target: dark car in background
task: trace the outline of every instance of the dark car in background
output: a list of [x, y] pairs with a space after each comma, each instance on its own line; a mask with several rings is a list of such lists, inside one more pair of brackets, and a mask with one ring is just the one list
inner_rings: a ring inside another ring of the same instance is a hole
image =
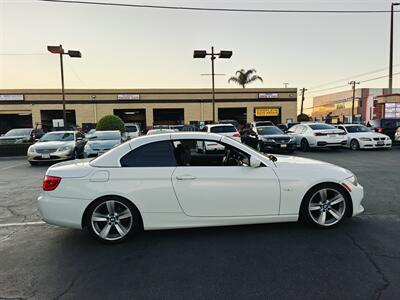
[[383, 119], [377, 119], [371, 120], [367, 123], [367, 127], [369, 127], [376, 132], [388, 135], [394, 142], [396, 130], [400, 127], [400, 118], [385, 118]]
[[284, 133], [282, 130], [275, 126], [261, 126], [253, 129], [243, 130], [241, 134], [242, 143], [244, 143], [256, 149], [260, 152], [286, 152], [291, 153], [295, 151], [296, 147], [296, 143], [295, 139]]
[[0, 137], [0, 144], [8, 144], [25, 143], [34, 142], [35, 140], [40, 138], [44, 134], [42, 130], [41, 129], [27, 128], [18, 128], [16, 129], [12, 129], [7, 132], [7, 133]]

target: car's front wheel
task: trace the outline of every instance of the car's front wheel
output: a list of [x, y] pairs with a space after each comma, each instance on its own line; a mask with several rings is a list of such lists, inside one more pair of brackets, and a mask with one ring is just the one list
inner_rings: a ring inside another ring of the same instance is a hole
[[97, 200], [89, 209], [87, 215], [86, 224], [91, 235], [102, 242], [109, 244], [118, 243], [124, 241], [142, 229], [142, 223], [139, 212], [137, 210], [131, 202], [123, 198], [115, 197], [108, 197]]
[[322, 228], [327, 228], [332, 227], [340, 223], [350, 208], [350, 200], [348, 195], [343, 188], [334, 184], [327, 183], [316, 186], [309, 191], [304, 198], [301, 206], [300, 215], [300, 219], [301, 219], [309, 224]]
[[354, 140], [351, 140], [350, 144], [350, 148], [353, 150], [358, 150], [360, 147], [359, 143], [356, 139], [352, 139]]

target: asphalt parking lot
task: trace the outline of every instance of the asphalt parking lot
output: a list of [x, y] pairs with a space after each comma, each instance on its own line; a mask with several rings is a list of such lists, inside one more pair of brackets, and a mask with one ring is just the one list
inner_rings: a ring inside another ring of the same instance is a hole
[[400, 146], [388, 151], [363, 151], [355, 152], [348, 150], [311, 152], [294, 154], [334, 163], [352, 170], [358, 177], [365, 189], [364, 214], [346, 221], [337, 228], [328, 231], [314, 229], [295, 223], [144, 232], [132, 241], [114, 246], [105, 246], [91, 239], [86, 232], [41, 224], [36, 203], [46, 166], [32, 167], [22, 158], [0, 159], [0, 299], [43, 299], [104, 298], [160, 299], [376, 299], [400, 299]]

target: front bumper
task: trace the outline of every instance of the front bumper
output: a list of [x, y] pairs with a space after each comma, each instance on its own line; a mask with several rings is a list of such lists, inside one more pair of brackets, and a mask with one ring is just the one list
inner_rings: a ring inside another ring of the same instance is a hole
[[28, 161], [37, 162], [52, 162], [68, 160], [73, 158], [73, 151], [65, 151], [61, 152], [57, 151], [56, 152], [50, 153], [46, 153], [28, 152], [27, 155]]
[[388, 148], [390, 148], [392, 145], [392, 141], [389, 139], [383, 141], [383, 144], [381, 144], [377, 141], [363, 141], [359, 140], [360, 148], [371, 149]]
[[261, 150], [264, 151], [284, 152], [287, 151], [294, 151], [296, 148], [296, 143], [286, 143], [288, 144], [282, 143], [278, 143], [271, 141], [260, 141], [261, 143]]
[[43, 192], [38, 198], [39, 211], [42, 217], [43, 221], [49, 224], [73, 228], [82, 229], [82, 218], [85, 210], [91, 201], [89, 200], [77, 199], [54, 197], [51, 196], [51, 192]]
[[361, 204], [362, 201], [364, 196], [364, 190], [363, 186], [358, 183], [357, 185], [354, 185], [347, 179], [342, 182], [341, 181], [342, 186], [346, 188], [346, 189], [349, 193], [351, 197], [353, 210], [352, 216], [360, 215], [363, 211], [364, 213], [364, 208]]

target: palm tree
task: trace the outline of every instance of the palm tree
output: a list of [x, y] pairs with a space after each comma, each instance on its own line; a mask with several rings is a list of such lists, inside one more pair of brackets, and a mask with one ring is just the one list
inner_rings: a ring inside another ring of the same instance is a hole
[[228, 82], [234, 82], [240, 85], [241, 85], [244, 89], [246, 85], [251, 83], [257, 80], [261, 80], [259, 81], [263, 82], [263, 80], [260, 76], [256, 75], [255, 76], [256, 71], [255, 69], [251, 69], [246, 71], [243, 69], [236, 71], [236, 77], [234, 76], [229, 79]]

